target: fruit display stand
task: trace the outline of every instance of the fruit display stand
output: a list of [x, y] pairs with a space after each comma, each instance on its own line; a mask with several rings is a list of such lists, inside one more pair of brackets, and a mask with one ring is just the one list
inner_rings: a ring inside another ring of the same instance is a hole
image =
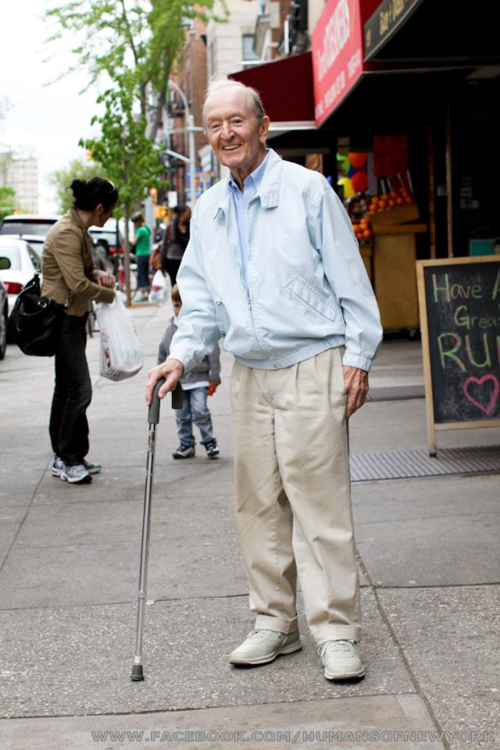
[[369, 214], [374, 243], [373, 254], [373, 283], [384, 330], [419, 329], [419, 318], [416, 272], [416, 234], [427, 233], [427, 225], [420, 223], [405, 223], [420, 219], [420, 215], [416, 203], [408, 203], [386, 210]]
[[373, 285], [373, 267], [372, 263], [373, 251], [373, 238], [369, 220], [366, 216], [362, 218], [356, 218], [355, 215], [351, 218], [353, 225], [353, 229], [359, 244], [359, 249], [371, 284]]

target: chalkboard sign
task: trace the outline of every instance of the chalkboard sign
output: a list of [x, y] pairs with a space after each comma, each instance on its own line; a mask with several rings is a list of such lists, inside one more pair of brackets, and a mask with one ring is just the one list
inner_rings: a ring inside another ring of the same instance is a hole
[[474, 427], [500, 426], [500, 256], [417, 261], [417, 272], [425, 374], [429, 448], [431, 455], [436, 453], [435, 430]]

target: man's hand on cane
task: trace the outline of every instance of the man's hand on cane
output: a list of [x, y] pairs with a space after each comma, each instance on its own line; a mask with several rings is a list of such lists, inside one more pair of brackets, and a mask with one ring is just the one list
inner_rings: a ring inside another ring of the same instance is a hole
[[161, 378], [165, 378], [166, 382], [162, 386], [159, 391], [159, 398], [162, 399], [169, 392], [174, 390], [184, 371], [184, 365], [179, 361], [169, 357], [165, 362], [151, 369], [148, 373], [148, 378], [146, 390], [146, 401], [147, 405], [151, 404], [154, 388], [156, 384]]
[[360, 408], [365, 402], [369, 391], [368, 378], [368, 372], [361, 369], [349, 366], [343, 366], [343, 372], [347, 395], [346, 418], [348, 420], [352, 414]]

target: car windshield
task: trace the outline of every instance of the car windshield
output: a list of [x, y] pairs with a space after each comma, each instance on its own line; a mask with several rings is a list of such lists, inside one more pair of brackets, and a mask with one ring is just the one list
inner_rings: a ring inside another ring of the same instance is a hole
[[0, 258], [4, 257], [10, 260], [11, 265], [9, 270], [21, 270], [21, 259], [20, 252], [18, 248], [14, 246], [6, 246], [0, 245]]
[[0, 228], [0, 234], [5, 235], [34, 235], [42, 237], [45, 237], [50, 229], [53, 225], [53, 223], [44, 221], [17, 221], [9, 220], [4, 222]]

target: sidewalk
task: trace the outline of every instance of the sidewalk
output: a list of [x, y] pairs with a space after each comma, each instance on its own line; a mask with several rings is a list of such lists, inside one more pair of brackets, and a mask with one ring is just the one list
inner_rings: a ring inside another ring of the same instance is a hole
[[[222, 458], [208, 462], [202, 448], [191, 462], [174, 462], [169, 455], [177, 443], [171, 404], [163, 403], [158, 439], [145, 636], [145, 683], [131, 683], [147, 439], [147, 414], [143, 398], [145, 374], [156, 361], [157, 346], [170, 313], [166, 307], [133, 310], [147, 359], [143, 373], [127, 382], [112, 383], [99, 378], [97, 335], [87, 345], [95, 392], [90, 412], [92, 459], [106, 467], [90, 486], [72, 487], [51, 476], [47, 428], [52, 386], [52, 361], [25, 357], [11, 346], [0, 368], [2, 402], [0, 484], [0, 745], [3, 750], [74, 750], [163, 747], [188, 748], [288, 748], [455, 748], [500, 746], [499, 626], [500, 622], [500, 478], [497, 474], [354, 482], [353, 503], [361, 572], [364, 636], [361, 652], [368, 672], [362, 683], [342, 685], [326, 682], [300, 606], [304, 650], [261, 668], [231, 669], [227, 655], [254, 626], [248, 610], [247, 587], [234, 525], [229, 407], [230, 355], [223, 354], [222, 385], [210, 403]], [[352, 454], [427, 448], [424, 399], [369, 402], [352, 420], [350, 434]], [[419, 343], [393, 341], [384, 345], [371, 377], [372, 388], [423, 383]], [[438, 447], [500, 445], [500, 429], [441, 432]], [[470, 733], [493, 733], [496, 742], [482, 742]]]

